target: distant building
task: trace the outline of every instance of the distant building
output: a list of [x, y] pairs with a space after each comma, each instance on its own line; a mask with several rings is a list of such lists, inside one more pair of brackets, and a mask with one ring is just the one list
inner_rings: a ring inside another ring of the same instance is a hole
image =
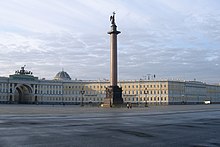
[[[23, 66], [20, 70], [16, 71], [14, 75], [10, 75], [9, 77], [0, 77], [0, 103], [12, 103], [35, 104], [89, 104], [93, 103], [94, 104], [103, 103], [104, 99], [106, 96], [106, 88], [110, 85], [109, 81], [103, 80], [92, 81], [76, 80], [72, 80], [67, 72], [63, 71], [59, 72], [54, 78], [54, 80], [37, 79], [39, 77], [35, 77], [31, 71], [26, 71]], [[132, 80], [128, 81], [119, 81], [118, 84], [123, 89], [122, 96], [125, 103], [142, 104], [157, 105], [180, 104], [201, 104], [205, 101], [209, 101], [212, 103], [220, 103], [220, 85], [214, 85], [208, 84], [201, 82], [193, 81], [153, 80]]]

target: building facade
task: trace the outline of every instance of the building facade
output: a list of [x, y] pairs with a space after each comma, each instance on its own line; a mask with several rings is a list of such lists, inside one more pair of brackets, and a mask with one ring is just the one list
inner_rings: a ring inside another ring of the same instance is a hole
[[[106, 95], [106, 88], [110, 85], [110, 81], [99, 80], [95, 81], [71, 80], [70, 76], [66, 72], [62, 71], [57, 74], [54, 78], [54, 80], [50, 80], [38, 79], [38, 77], [33, 76], [32, 72], [24, 70], [24, 66], [20, 70], [15, 72], [15, 74], [8, 77], [0, 77], [0, 103], [10, 103], [33, 104], [102, 104]], [[206, 101], [211, 101], [211, 103], [220, 103], [220, 85], [214, 85], [208, 84], [201, 82], [193, 81], [153, 80], [133, 80], [128, 81], [119, 81], [119, 86], [122, 87], [122, 96], [125, 103], [131, 103], [139, 105], [142, 104], [157, 105], [180, 104], [202, 104]]]

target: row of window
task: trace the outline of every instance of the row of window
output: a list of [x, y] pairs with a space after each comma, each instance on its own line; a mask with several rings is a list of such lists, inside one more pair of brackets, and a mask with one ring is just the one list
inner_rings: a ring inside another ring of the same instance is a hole
[[[59, 102], [63, 101], [67, 101], [80, 102], [82, 101], [82, 97], [74, 97], [76, 98], [72, 97], [67, 98], [65, 97], [66, 98], [58, 97], [57, 98], [51, 97], [45, 97], [43, 98], [39, 98], [39, 101], [61, 101]], [[165, 97], [152, 97], [142, 98], [138, 99], [138, 98], [133, 97], [131, 98], [124, 98], [125, 103], [127, 101], [143, 102], [146, 101], [146, 102], [151, 101], [167, 101], [167, 98]], [[94, 102], [92, 101], [96, 102], [99, 101], [101, 102], [105, 99], [103, 98], [91, 98], [85, 97], [84, 96], [83, 101], [88, 102]]]
[[7, 88], [8, 86], [8, 84], [6, 83], [0, 83], [0, 89], [3, 88]]
[[[135, 90], [137, 91], [123, 91], [123, 94], [166, 94], [169, 93], [165, 90], [151, 90], [141, 91]], [[62, 94], [62, 92], [57, 90], [48, 90], [46, 91], [40, 91], [40, 93], [39, 92], [38, 90], [39, 95], [40, 94], [58, 94]], [[107, 92], [105, 91], [84, 91], [84, 94], [104, 94]], [[80, 91], [64, 91], [64, 94], [69, 94], [69, 95], [73, 94], [74, 96], [74, 94], [78, 95], [82, 94], [82, 93], [81, 89]]]
[[0, 96], [0, 100], [7, 100], [7, 96]]
[[[31, 85], [31, 87], [35, 88], [35, 89], [62, 89], [62, 86], [59, 85]], [[2, 84], [3, 86], [1, 86], [1, 84], [0, 84], [0, 89], [1, 87], [5, 87], [5, 88], [7, 87], [7, 84]], [[13, 84], [12, 83], [10, 83], [10, 88], [12, 88], [13, 87]], [[15, 87], [17, 84], [14, 85]], [[4, 86], [5, 85], [5, 86]]]
[[169, 93], [165, 90], [151, 90], [141, 91], [135, 90], [137, 91], [123, 91], [124, 94], [166, 94]]
[[[135, 90], [137, 91], [123, 91], [123, 94], [166, 94], [169, 93], [165, 90], [151, 90], [141, 91]], [[41, 95], [48, 94], [62, 94], [62, 91], [60, 90], [45, 90], [43, 91], [37, 90], [36, 89], [35, 94], [43, 94]], [[104, 94], [107, 92], [105, 91], [85, 91], [84, 94]], [[64, 94], [77, 94], [75, 95], [79, 94], [78, 95], [82, 94], [82, 93], [81, 89], [80, 91], [64, 91]], [[7, 92], [7, 89], [6, 89], [1, 90], [0, 88], [0, 92]], [[12, 93], [12, 91], [10, 88], [10, 93]]]
[[3, 92], [8, 92], [8, 90], [6, 89], [0, 89], [0, 92], [5, 93]]
[[96, 85], [92, 86], [65, 86], [66, 89], [82, 89], [82, 88], [86, 89], [90, 88], [91, 89], [95, 89], [98, 88], [96, 89], [103, 88], [107, 87], [107, 85], [103, 86], [98, 86], [100, 85], [94, 86]]
[[[82, 97], [67, 97], [69, 98], [65, 97], [39, 97], [38, 100], [41, 101], [72, 101], [77, 102], [78, 100], [78, 102], [82, 101]], [[168, 99], [165, 97], [151, 97], [143, 98], [141, 97], [140, 99], [133, 97], [132, 98], [128, 97], [129, 98], [124, 98], [124, 101], [137, 101], [135, 102], [141, 101], [139, 102], [148, 101], [165, 101]], [[99, 101], [101, 102], [105, 99], [103, 98], [98, 98], [84, 97], [83, 100], [86, 101], [90, 102], [91, 100], [91, 102], [94, 101]], [[7, 96], [0, 96], [0, 100], [7, 100]], [[175, 98], [173, 98], [171, 99], [174, 100]], [[180, 98], [176, 98], [177, 99], [178, 99]]]
[[154, 97], [140, 98], [140, 101], [138, 98], [132, 97], [133, 98], [128, 97], [130, 98], [124, 98], [125, 101], [133, 101], [140, 102], [147, 101], [145, 102], [150, 101], [167, 101], [167, 97]]
[[155, 87], [160, 88], [164, 88], [162, 87], [166, 88], [167, 87], [166, 84], [162, 85], [162, 84], [158, 85], [122, 85], [122, 87], [127, 88], [157, 88]]
[[41, 95], [48, 94], [59, 94], [57, 95], [62, 94], [62, 91], [58, 90], [52, 90], [40, 91], [38, 89], [36, 95], [38, 93], [39, 94], [43, 94]]
[[[104, 91], [99, 91], [101, 92], [97, 91], [84, 91], [83, 95], [84, 94], [91, 94], [89, 95], [97, 94], [101, 94], [106, 92]], [[70, 95], [72, 94], [75, 95], [73, 94], [80, 95], [82, 94], [82, 91], [64, 91], [64, 94], [70, 94]]]
[[[53, 98], [55, 97], [41, 97], [37, 100], [42, 101], [59, 101], [60, 102], [65, 101], [80, 102], [82, 101], [82, 97], [74, 97], [76, 98], [72, 97], [68, 97], [70, 98], [64, 97], [66, 98], [59, 97]], [[101, 102], [105, 99], [101, 98], [89, 98], [85, 97], [87, 98], [83, 98], [83, 101], [88, 102], [95, 102], [100, 101]]]
[[[163, 84], [159, 85], [121, 85], [123, 89], [124, 88], [157, 88], [155, 87], [160, 88], [164, 88], [162, 87], [166, 88], [168, 86], [166, 84], [162, 85]], [[86, 86], [79, 86], [75, 85], [77, 86], [67, 86], [64, 88], [69, 89], [78, 89], [76, 88], [80, 89], [83, 88], [87, 89], [88, 88], [93, 89], [91, 88], [95, 89], [104, 88], [108, 86], [109, 85], [102, 85], [104, 86], [100, 85]]]
[[38, 89], [40, 89], [44, 90], [42, 89], [47, 90], [62, 90], [62, 86], [52, 85], [47, 85], [49, 86], [44, 85], [42, 86], [38, 86]]

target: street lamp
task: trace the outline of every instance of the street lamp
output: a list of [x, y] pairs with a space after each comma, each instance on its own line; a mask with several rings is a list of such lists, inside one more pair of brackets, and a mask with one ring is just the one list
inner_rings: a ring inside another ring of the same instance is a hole
[[182, 104], [185, 104], [184, 95], [184, 94], [181, 95], [182, 99]]
[[[148, 103], [148, 95], [147, 95], [148, 93], [148, 89], [146, 87], [144, 91], [145, 96], [145, 100], [144, 104], [145, 102], [145, 107], [147, 107]], [[147, 96], [147, 100], [146, 97], [146, 95]]]
[[84, 97], [83, 96], [85, 92], [84, 87], [81, 88], [83, 89], [79, 92], [81, 92], [82, 96], [81, 106], [84, 106], [84, 102], [83, 104], [84, 100]]

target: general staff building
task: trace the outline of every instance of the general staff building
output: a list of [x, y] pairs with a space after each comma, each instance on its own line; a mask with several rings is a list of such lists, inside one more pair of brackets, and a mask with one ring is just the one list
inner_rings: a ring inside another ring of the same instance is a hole
[[[10, 103], [33, 104], [92, 104], [102, 104], [106, 95], [106, 88], [110, 85], [109, 81], [103, 80], [92, 81], [76, 80], [71, 80], [71, 79], [67, 72], [63, 71], [57, 73], [53, 80], [38, 79], [38, 77], [33, 76], [32, 72], [25, 70], [23, 66], [21, 69], [15, 72], [16, 73], [7, 77], [0, 77], [0, 103]], [[129, 80], [125, 81], [119, 81], [119, 85], [123, 89], [122, 96], [125, 103], [141, 104], [158, 105], [181, 104], [201, 104], [205, 101], [209, 101], [212, 103], [220, 103], [220, 85], [208, 84], [202, 82], [196, 81], [189, 81], [167, 80]]]

